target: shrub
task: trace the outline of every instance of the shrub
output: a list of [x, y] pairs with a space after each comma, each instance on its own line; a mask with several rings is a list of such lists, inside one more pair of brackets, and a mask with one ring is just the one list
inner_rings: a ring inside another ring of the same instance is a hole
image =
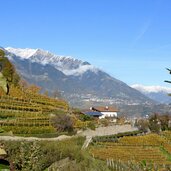
[[158, 116], [159, 115], [156, 114], [152, 115], [149, 119], [149, 129], [152, 131], [150, 132], [159, 133], [160, 132], [161, 126], [159, 121]]
[[80, 137], [76, 138], [73, 138], [69, 140], [57, 141], [34, 141], [30, 142], [26, 141], [6, 141], [2, 142], [2, 140], [0, 143], [4, 145], [5, 150], [7, 153], [7, 158], [9, 161], [13, 161], [14, 166], [15, 170], [30, 171], [40, 171], [44, 170], [48, 167], [53, 163], [60, 160], [65, 158], [68, 157], [72, 160], [80, 161], [83, 160], [83, 155], [80, 149], [81, 149], [82, 146], [85, 139], [84, 137]]
[[87, 122], [84, 122], [80, 120], [76, 120], [74, 124], [74, 127], [77, 128], [85, 130], [87, 127]]
[[162, 131], [169, 130], [169, 124], [170, 116], [166, 114], [164, 115], [159, 116], [159, 119], [161, 123], [161, 129]]
[[93, 130], [95, 130], [96, 127], [94, 122], [92, 121], [90, 122], [88, 122], [87, 127]]
[[56, 115], [54, 118], [53, 116], [52, 122], [53, 126], [57, 129], [56, 130], [61, 132], [65, 131], [72, 132], [73, 130], [73, 121], [69, 115], [63, 114], [59, 114], [60, 115]]
[[3, 133], [4, 131], [1, 127], [0, 129], [0, 133]]
[[99, 121], [101, 122], [99, 123], [103, 125], [101, 126], [108, 126], [109, 125], [109, 121], [108, 120], [104, 118], [105, 119], [100, 119]]
[[79, 119], [82, 121], [89, 121], [93, 120], [93, 117], [83, 114], [80, 114]]
[[148, 121], [144, 119], [139, 119], [141, 120], [138, 120], [136, 125], [140, 131], [147, 132], [148, 132], [149, 128], [149, 122]]

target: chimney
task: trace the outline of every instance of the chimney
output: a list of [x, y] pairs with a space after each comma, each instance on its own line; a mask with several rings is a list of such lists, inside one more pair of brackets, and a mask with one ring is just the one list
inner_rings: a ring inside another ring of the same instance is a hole
[[109, 108], [110, 107], [106, 106], [105, 109], [108, 110]]

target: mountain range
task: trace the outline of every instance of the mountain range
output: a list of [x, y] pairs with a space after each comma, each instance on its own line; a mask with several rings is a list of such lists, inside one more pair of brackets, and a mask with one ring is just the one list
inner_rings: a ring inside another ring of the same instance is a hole
[[152, 104], [155, 102], [150, 99], [135, 89], [129, 86], [123, 82], [111, 76], [105, 72], [96, 67], [92, 65], [88, 62], [73, 58], [69, 56], [60, 56], [41, 49], [30, 49], [28, 48], [24, 49], [7, 47], [5, 50], [7, 56], [11, 61], [15, 65], [18, 72], [22, 77], [24, 79], [31, 83], [35, 84], [43, 88], [41, 92], [48, 91], [50, 95], [57, 91], [66, 99], [69, 101], [72, 106], [81, 107], [87, 107], [91, 105], [98, 104], [103, 104], [107, 105], [112, 104], [125, 104], [129, 105], [134, 104]]
[[60, 56], [41, 49], [31, 49], [27, 48], [25, 49], [8, 47], [8, 48], [3, 49], [11, 62], [15, 65], [16, 69], [22, 78], [28, 82], [32, 84], [36, 84], [42, 88], [41, 92], [43, 93], [48, 92], [48, 94], [57, 98], [63, 98], [67, 100], [71, 106], [81, 108], [88, 108], [92, 106], [107, 105], [112, 105], [117, 106], [122, 114], [126, 114], [131, 116], [135, 115], [139, 116], [155, 112], [171, 112], [167, 105], [163, 105], [157, 106], [156, 99], [147, 97], [147, 94], [143, 92], [139, 89], [133, 86], [129, 86], [125, 83], [111, 76], [107, 73], [100, 69], [90, 64], [89, 62], [80, 60], [69, 56]]
[[171, 88], [159, 86], [146, 86], [138, 84], [134, 84], [136, 85], [132, 85], [131, 87], [136, 89], [142, 93], [143, 94], [150, 98], [159, 103], [168, 104], [170, 104], [171, 102], [171, 96], [167, 95], [170, 94], [171, 94]]

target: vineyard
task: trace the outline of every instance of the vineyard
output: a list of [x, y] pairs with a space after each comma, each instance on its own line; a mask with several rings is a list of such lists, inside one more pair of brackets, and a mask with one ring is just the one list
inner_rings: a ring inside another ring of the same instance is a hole
[[0, 92], [0, 122], [1, 128], [5, 131], [11, 131], [16, 134], [23, 134], [30, 133], [28, 134], [39, 133], [50, 133], [55, 132], [55, 130], [51, 124], [50, 120], [51, 118], [51, 113], [52, 115], [54, 111], [55, 112], [61, 113], [59, 112], [66, 113], [68, 110], [68, 105], [65, 101], [53, 99], [46, 96], [31, 92], [32, 91], [23, 91], [22, 92], [20, 88], [14, 87], [12, 85], [9, 95], [5, 95], [5, 94], [1, 89]]
[[169, 132], [164, 132], [160, 135], [155, 134], [151, 134], [140, 136], [125, 136], [121, 138], [114, 142], [99, 142], [101, 141], [96, 142], [91, 145], [89, 150], [93, 157], [103, 160], [105, 160], [109, 163], [110, 160], [114, 163], [119, 161], [123, 164], [129, 163], [129, 162], [133, 163], [137, 165], [145, 161], [149, 164], [154, 164], [156, 167], [171, 166], [171, 132], [167, 131]]

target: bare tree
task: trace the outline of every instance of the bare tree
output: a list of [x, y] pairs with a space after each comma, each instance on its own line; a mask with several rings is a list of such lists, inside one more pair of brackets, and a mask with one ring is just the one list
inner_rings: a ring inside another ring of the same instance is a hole
[[[171, 69], [166, 68], [166, 70], [170, 71], [169, 72], [170, 75], [171, 73]], [[171, 81], [166, 80], [163, 82], [171, 83]]]

